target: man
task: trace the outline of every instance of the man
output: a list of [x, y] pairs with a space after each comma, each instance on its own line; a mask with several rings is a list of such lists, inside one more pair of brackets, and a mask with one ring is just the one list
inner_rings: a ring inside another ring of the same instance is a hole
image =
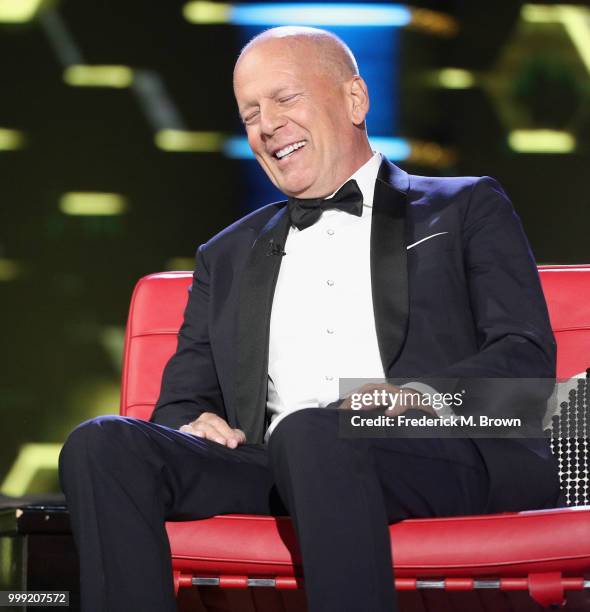
[[310, 28], [275, 28], [248, 43], [236, 63], [233, 88], [251, 148], [270, 180], [290, 198], [257, 210], [214, 237], [198, 250], [195, 276], [176, 351], [165, 370], [160, 398], [150, 423], [119, 417], [103, 417], [81, 424], [68, 438], [60, 459], [60, 476], [72, 515], [72, 527], [80, 554], [83, 610], [138, 610], [171, 612], [175, 609], [165, 519], [191, 519], [231, 512], [267, 514], [288, 512], [292, 516], [302, 553], [307, 598], [311, 612], [388, 612], [396, 609], [388, 524], [406, 518], [550, 507], [556, 503], [559, 489], [555, 464], [545, 443], [531, 440], [402, 437], [357, 439], [339, 434], [338, 420], [351, 401], [339, 398], [338, 378], [408, 378], [415, 390], [428, 391], [421, 379], [553, 378], [556, 352], [536, 269], [517, 217], [499, 185], [490, 178], [429, 178], [408, 175], [371, 150], [364, 123], [370, 105], [367, 88], [347, 47], [330, 33]]

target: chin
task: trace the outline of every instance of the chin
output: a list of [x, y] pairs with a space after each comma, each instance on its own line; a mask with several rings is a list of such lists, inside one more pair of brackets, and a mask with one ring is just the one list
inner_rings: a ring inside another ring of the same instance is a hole
[[317, 197], [312, 195], [307, 195], [309, 191], [317, 191], [317, 188], [314, 190], [314, 185], [313, 181], [302, 181], [300, 180], [296, 182], [295, 181], [285, 184], [285, 189], [288, 189], [290, 194], [295, 196], [305, 198], [310, 197]]
[[314, 183], [314, 177], [307, 176], [309, 173], [308, 169], [299, 170], [293, 169], [287, 176], [277, 173], [277, 176], [268, 176], [278, 189], [288, 196], [301, 197], [308, 197], [302, 194], [304, 194], [312, 188]]
[[291, 184], [282, 182], [282, 184], [277, 184], [277, 186], [282, 192], [288, 196], [298, 197], [302, 197], [301, 194], [305, 192], [310, 187], [305, 185], [297, 184]]

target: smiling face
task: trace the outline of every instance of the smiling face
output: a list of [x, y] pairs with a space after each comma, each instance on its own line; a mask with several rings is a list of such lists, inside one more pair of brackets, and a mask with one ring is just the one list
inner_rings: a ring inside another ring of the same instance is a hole
[[369, 105], [365, 85], [361, 78], [353, 74], [341, 76], [342, 71], [329, 69], [317, 59], [320, 45], [310, 40], [271, 37], [255, 43], [240, 56], [234, 72], [234, 90], [241, 118], [245, 125], [249, 144], [256, 158], [272, 182], [285, 194], [304, 198], [323, 197], [331, 194], [372, 156], [366, 136], [364, 120]]

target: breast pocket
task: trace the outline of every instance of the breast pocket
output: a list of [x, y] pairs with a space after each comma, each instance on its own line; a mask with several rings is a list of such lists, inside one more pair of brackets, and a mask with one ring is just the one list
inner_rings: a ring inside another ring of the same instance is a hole
[[419, 262], [427, 258], [440, 257], [444, 258], [451, 247], [451, 234], [448, 232], [437, 233], [421, 238], [407, 245], [407, 249], [408, 259]]

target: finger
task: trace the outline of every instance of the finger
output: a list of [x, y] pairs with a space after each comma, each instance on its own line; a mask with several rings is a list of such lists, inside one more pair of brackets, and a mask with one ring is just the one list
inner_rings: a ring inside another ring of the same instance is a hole
[[350, 410], [352, 405], [352, 401], [351, 397], [346, 397], [341, 403], [339, 406], [340, 409], [346, 410]]
[[203, 438], [206, 436], [205, 435], [202, 429], [198, 425], [192, 424], [187, 424], [180, 427], [178, 431], [192, 435]]
[[231, 429], [231, 433], [227, 436], [226, 443], [226, 447], [234, 449], [238, 446], [246, 442], [246, 437], [244, 432], [239, 429], [235, 428]]
[[246, 435], [241, 429], [235, 428], [232, 431], [234, 435], [234, 439], [236, 440], [237, 444], [242, 444], [246, 443]]
[[182, 425], [179, 429], [180, 432], [187, 433], [194, 433], [193, 427], [192, 424], [184, 424], [186, 425]]
[[226, 441], [226, 437], [210, 424], [204, 421], [198, 421], [198, 420], [190, 424], [182, 426], [179, 430], [194, 435], [201, 438], [210, 440], [225, 445]]
[[[238, 444], [240, 439], [224, 419], [214, 413], [206, 412], [199, 416], [196, 420], [189, 424], [193, 428], [192, 433], [221, 444], [228, 445], [229, 440], [235, 439]], [[231, 447], [237, 446], [237, 443]]]
[[203, 433], [202, 437], [206, 439], [211, 440], [220, 444], [226, 445], [228, 437], [223, 431], [220, 431], [217, 426], [210, 423], [200, 423], [197, 428]]
[[366, 383], [361, 386], [350, 391], [346, 397], [350, 397], [353, 394], [363, 394], [371, 391], [374, 387], [374, 385], [370, 383]]
[[197, 423], [204, 423], [208, 426], [212, 427], [218, 432], [225, 437], [229, 437], [233, 436], [233, 430], [225, 420], [219, 416], [215, 414], [211, 413], [206, 413], [197, 419]]
[[224, 420], [223, 425], [219, 424], [214, 425], [215, 433], [216, 437], [217, 435], [216, 441], [230, 448], [236, 448], [241, 442], [241, 438], [231, 427], [230, 428]]
[[237, 448], [237, 446], [246, 442], [246, 436], [244, 432], [237, 428], [233, 429], [222, 419], [213, 421], [213, 423], [200, 424], [203, 430], [207, 439], [211, 439], [232, 449]]
[[231, 428], [225, 420], [219, 418], [214, 421], [214, 426], [220, 434], [224, 436], [226, 446], [232, 448], [236, 448], [237, 446], [246, 442], [246, 436], [244, 432], [237, 428]]

